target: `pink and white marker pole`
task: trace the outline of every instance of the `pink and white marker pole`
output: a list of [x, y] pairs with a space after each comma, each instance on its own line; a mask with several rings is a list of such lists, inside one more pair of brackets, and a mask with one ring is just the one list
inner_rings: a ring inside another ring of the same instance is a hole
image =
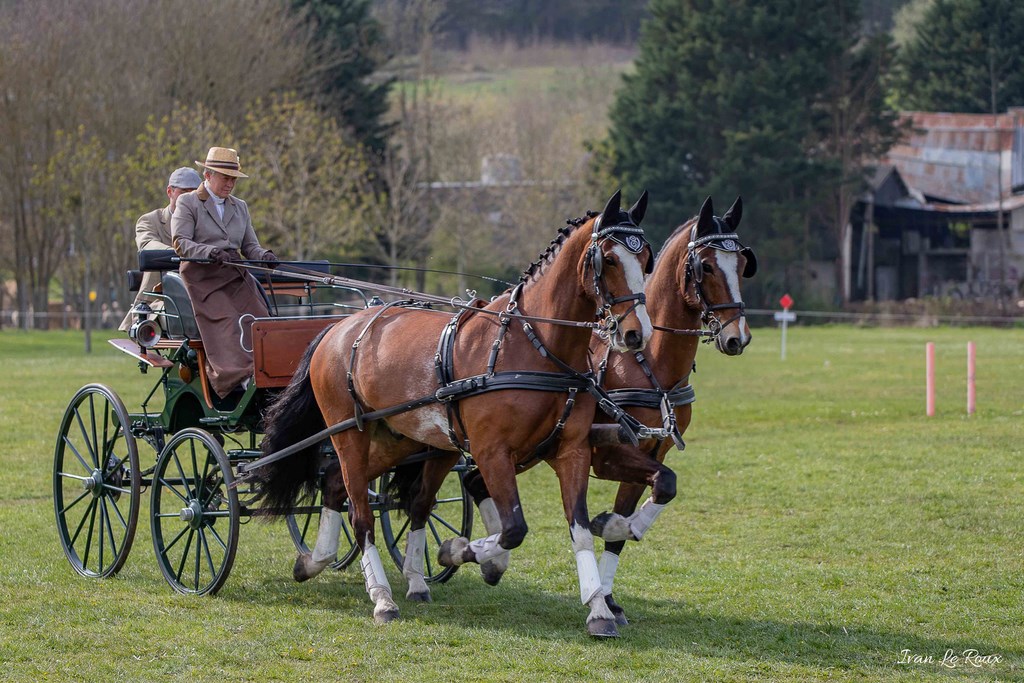
[[933, 342], [926, 343], [926, 415], [930, 417], [935, 415], [935, 346]]
[[975, 413], [976, 405], [976, 389], [975, 380], [976, 358], [976, 348], [974, 342], [967, 342], [967, 414], [971, 415]]

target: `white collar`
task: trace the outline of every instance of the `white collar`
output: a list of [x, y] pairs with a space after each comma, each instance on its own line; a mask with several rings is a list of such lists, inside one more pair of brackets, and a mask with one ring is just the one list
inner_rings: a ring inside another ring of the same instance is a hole
[[227, 198], [222, 198], [216, 195], [211, 189], [207, 181], [204, 180], [204, 184], [209, 195], [215, 202], [217, 204], [224, 204]]

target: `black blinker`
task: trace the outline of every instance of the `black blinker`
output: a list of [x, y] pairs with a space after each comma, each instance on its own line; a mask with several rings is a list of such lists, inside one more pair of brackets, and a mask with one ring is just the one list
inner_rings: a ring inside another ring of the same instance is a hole
[[690, 268], [693, 274], [694, 279], [699, 285], [702, 281], [703, 277], [703, 264], [698, 254], [695, 251], [691, 253], [690, 260]]
[[745, 247], [739, 251], [745, 257], [745, 266], [742, 274], [744, 278], [751, 278], [757, 273], [757, 261], [753, 251], [749, 247]]

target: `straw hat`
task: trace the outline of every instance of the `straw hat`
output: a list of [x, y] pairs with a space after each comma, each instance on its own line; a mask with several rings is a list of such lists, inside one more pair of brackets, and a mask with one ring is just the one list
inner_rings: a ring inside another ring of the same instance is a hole
[[250, 177], [241, 172], [238, 153], [235, 149], [219, 147], [210, 147], [205, 163], [198, 161], [194, 162], [203, 168], [237, 178], [246, 178]]

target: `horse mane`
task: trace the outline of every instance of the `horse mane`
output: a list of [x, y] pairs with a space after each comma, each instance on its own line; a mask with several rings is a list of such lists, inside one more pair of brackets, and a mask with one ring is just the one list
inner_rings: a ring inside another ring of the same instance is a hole
[[699, 218], [699, 215], [695, 215], [676, 227], [670, 235], [665, 240], [660, 251], [664, 251], [669, 245], [672, 242], [686, 230], [692, 227], [693, 223]]
[[537, 260], [531, 263], [521, 275], [519, 281], [525, 283], [538, 274], [542, 266], [550, 262], [558, 252], [568, 237], [578, 228], [600, 214], [600, 212], [588, 210], [585, 216], [566, 220], [567, 227], [559, 228], [555, 237], [544, 251], [538, 256]]

